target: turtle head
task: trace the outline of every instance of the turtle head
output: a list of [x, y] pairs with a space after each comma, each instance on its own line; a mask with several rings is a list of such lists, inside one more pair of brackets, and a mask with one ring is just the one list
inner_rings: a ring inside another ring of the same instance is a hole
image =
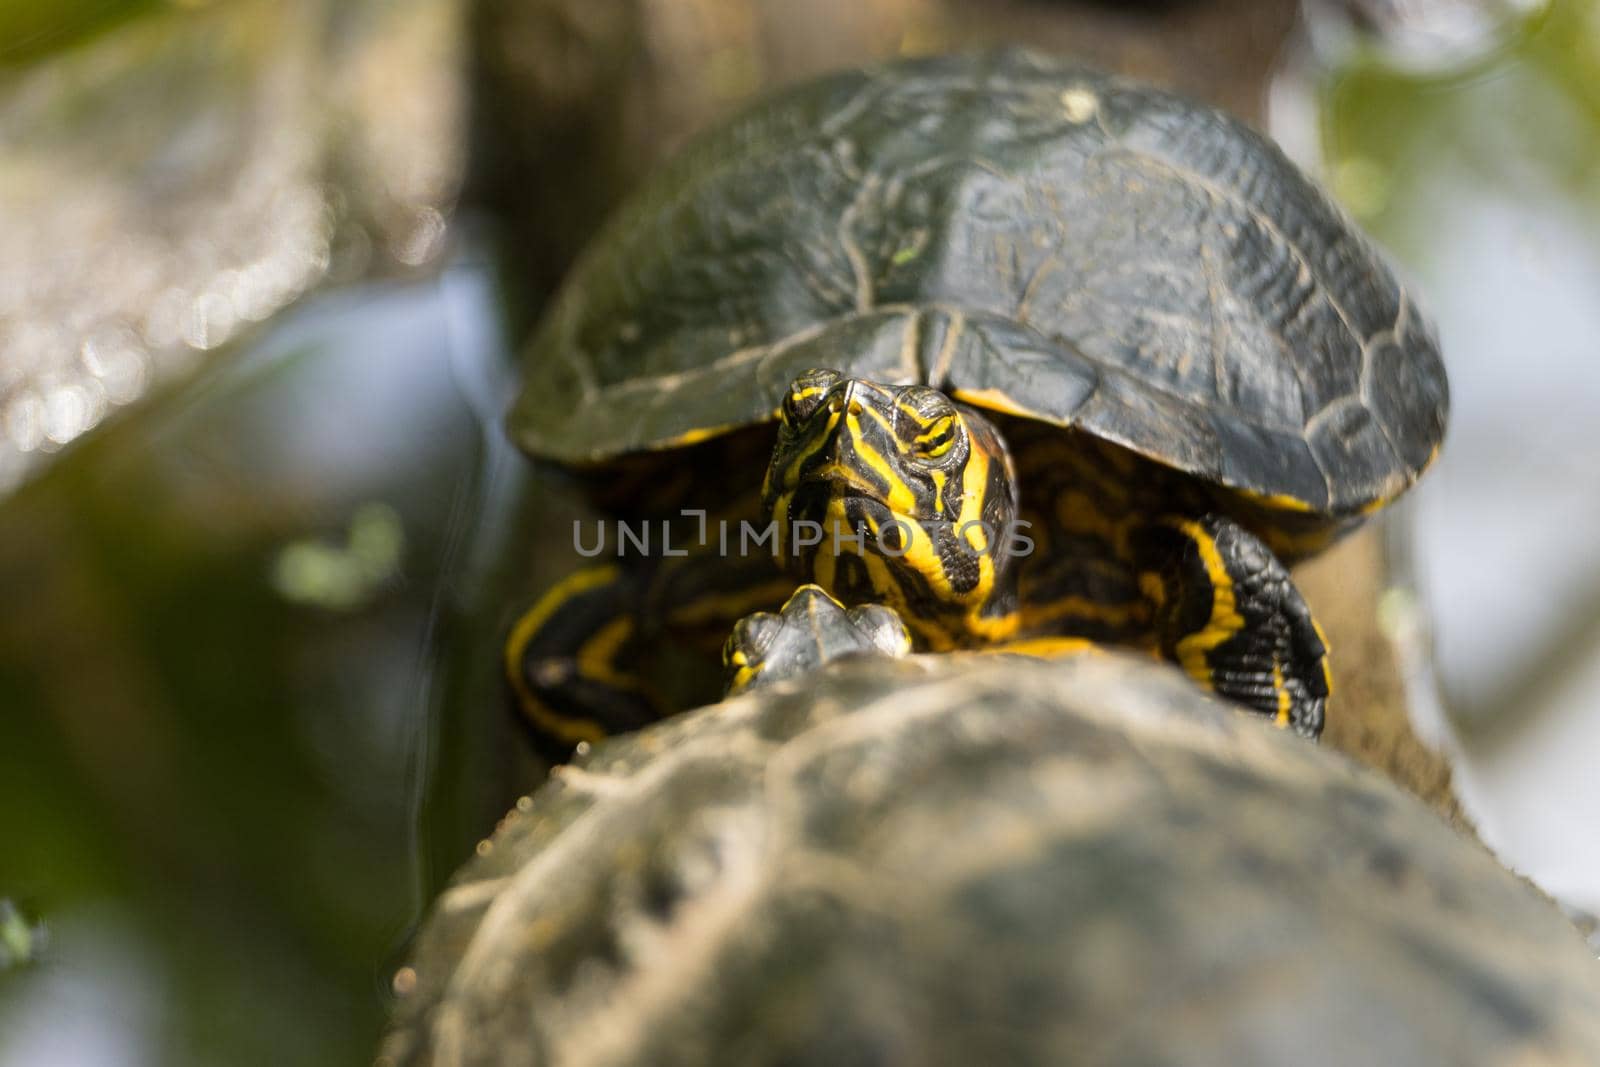
[[776, 525], [779, 550], [791, 571], [850, 603], [880, 601], [895, 609], [928, 648], [946, 648], [1004, 637], [1015, 596], [1010, 556], [1018, 496], [1010, 456], [995, 426], [978, 413], [925, 386], [889, 386], [818, 369], [796, 377], [781, 404], [779, 434], [762, 492], [765, 510]]
[[877, 603], [846, 608], [817, 586], [808, 584], [797, 589], [778, 613], [757, 612], [739, 619], [723, 648], [728, 696], [800, 675], [838, 659], [854, 656], [902, 656], [911, 651], [912, 638], [896, 612]]

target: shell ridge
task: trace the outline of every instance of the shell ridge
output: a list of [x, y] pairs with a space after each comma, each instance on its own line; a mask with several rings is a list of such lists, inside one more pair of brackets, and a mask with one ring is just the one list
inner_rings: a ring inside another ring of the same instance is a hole
[[1306, 252], [1272, 219], [1249, 202], [1210, 177], [1175, 160], [1169, 160], [1119, 142], [1099, 150], [1107, 154], [1123, 153], [1169, 172], [1201, 189], [1217, 199], [1233, 206], [1252, 219], [1289, 251], [1297, 263], [1309, 272], [1344, 327], [1359, 345], [1365, 338], [1355, 325], [1343, 303], [1337, 298]]

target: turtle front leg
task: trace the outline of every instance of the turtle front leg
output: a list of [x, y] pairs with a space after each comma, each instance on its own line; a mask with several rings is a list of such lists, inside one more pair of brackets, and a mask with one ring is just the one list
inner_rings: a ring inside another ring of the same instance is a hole
[[1167, 517], [1140, 528], [1133, 537], [1141, 588], [1153, 603], [1155, 627], [1161, 651], [1204, 687], [1267, 716], [1311, 739], [1320, 735], [1330, 686], [1325, 639], [1285, 567], [1262, 541], [1230, 519], [1213, 513], [1199, 518]]
[[659, 698], [649, 690], [631, 666], [639, 661], [644, 606], [648, 575], [613, 564], [581, 569], [549, 589], [514, 625], [504, 648], [504, 668], [520, 711], [542, 740], [560, 750], [646, 725], [664, 716]]
[[577, 744], [640, 728], [679, 710], [715, 699], [721, 686], [715, 653], [735, 620], [752, 611], [777, 607], [795, 587], [768, 555], [725, 558], [709, 551], [670, 559], [628, 559], [578, 570], [545, 593], [513, 626], [504, 649], [504, 669], [520, 711], [542, 741], [555, 753], [564, 753]]

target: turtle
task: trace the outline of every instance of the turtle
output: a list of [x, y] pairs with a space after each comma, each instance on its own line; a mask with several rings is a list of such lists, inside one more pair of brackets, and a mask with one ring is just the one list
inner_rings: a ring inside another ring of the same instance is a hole
[[[1174, 667], [1118, 650], [1057, 659], [973, 653], [873, 655], [864, 636], [855, 656], [792, 669], [737, 697], [587, 747], [511, 811], [434, 903], [394, 987], [400, 994], [377, 1061], [389, 1067], [448, 1065], [911, 1064], [1460, 1065], [1600, 1063], [1600, 969], [1576, 928], [1548, 900], [1379, 774], [1196, 688]], [[850, 625], [835, 603], [808, 597], [831, 624]]]
[[1408, 489], [1436, 457], [1445, 431], [1449, 391], [1434, 327], [1379, 248], [1271, 141], [1219, 110], [1066, 60], [1012, 48], [900, 60], [816, 79], [761, 102], [695, 141], [618, 209], [574, 266], [528, 345], [508, 430], [528, 455], [571, 471], [618, 520], [614, 560], [581, 570], [546, 593], [510, 632], [504, 664], [519, 703], [539, 731], [567, 745], [638, 727], [677, 709], [650, 692], [649, 651], [679, 632], [713, 650], [736, 618], [779, 605], [798, 582], [814, 582], [849, 604], [878, 602], [899, 612], [921, 651], [991, 648], [1070, 637], [1123, 645], [1179, 663], [1198, 684], [1312, 738], [1321, 731], [1330, 685], [1326, 643], [1288, 571]]

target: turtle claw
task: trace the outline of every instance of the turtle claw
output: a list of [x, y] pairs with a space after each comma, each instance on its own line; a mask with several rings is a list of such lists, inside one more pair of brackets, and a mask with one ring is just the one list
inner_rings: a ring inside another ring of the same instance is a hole
[[876, 603], [847, 608], [814, 583], [799, 586], [778, 613], [757, 612], [738, 620], [723, 649], [723, 659], [727, 674], [727, 691], [729, 696], [798, 676], [844, 657], [870, 655], [900, 657], [912, 651], [911, 635], [895, 610]]

